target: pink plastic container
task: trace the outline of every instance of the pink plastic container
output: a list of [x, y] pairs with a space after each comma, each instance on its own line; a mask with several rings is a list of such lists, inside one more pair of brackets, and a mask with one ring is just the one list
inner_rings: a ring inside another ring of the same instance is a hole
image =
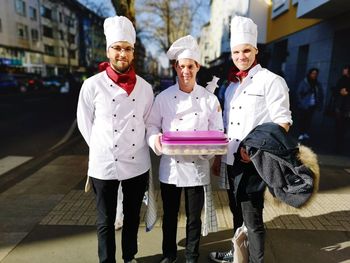
[[164, 132], [161, 139], [162, 147], [162, 153], [168, 155], [210, 155], [214, 154], [217, 155], [221, 155], [226, 154], [228, 141], [226, 136], [223, 132], [219, 131], [172, 131], [170, 132]]

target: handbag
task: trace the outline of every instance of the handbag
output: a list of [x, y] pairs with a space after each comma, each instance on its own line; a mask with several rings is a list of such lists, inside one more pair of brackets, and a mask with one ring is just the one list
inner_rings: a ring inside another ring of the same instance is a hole
[[249, 259], [248, 242], [248, 231], [245, 225], [243, 224], [242, 226], [237, 229], [232, 239], [234, 250], [233, 258], [234, 258], [233, 262], [236, 263], [248, 263]]

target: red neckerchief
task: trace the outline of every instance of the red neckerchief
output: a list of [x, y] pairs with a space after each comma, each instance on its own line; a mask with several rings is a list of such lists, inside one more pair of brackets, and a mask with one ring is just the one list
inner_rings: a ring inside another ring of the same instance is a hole
[[100, 72], [104, 70], [106, 70], [107, 76], [116, 84], [120, 87], [127, 92], [128, 95], [130, 95], [134, 88], [136, 83], [136, 74], [133, 67], [131, 66], [129, 70], [125, 73], [119, 73], [112, 69], [112, 68], [108, 62], [103, 62], [99, 64], [98, 68]]
[[251, 68], [252, 68], [257, 65], [257, 59], [255, 59], [255, 60], [249, 69], [242, 71], [241, 71], [235, 66], [233, 66], [229, 72], [228, 80], [231, 82], [237, 83], [239, 81], [245, 78], [248, 74]]

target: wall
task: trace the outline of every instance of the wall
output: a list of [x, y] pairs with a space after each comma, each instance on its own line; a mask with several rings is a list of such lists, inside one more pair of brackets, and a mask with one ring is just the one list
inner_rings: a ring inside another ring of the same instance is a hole
[[274, 19], [271, 19], [272, 6], [269, 7], [269, 17], [267, 23], [267, 40], [266, 38], [267, 43], [271, 42], [283, 37], [297, 32], [321, 22], [321, 20], [317, 19], [297, 19], [296, 12], [297, 14], [297, 5], [293, 5], [290, 1], [290, 5], [288, 10]]

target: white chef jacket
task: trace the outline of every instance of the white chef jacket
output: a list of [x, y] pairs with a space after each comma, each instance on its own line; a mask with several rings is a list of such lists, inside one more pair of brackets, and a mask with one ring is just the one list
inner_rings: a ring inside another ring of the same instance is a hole
[[[162, 92], [156, 97], [147, 124], [147, 136], [150, 147], [159, 155], [154, 146], [156, 135], [161, 132], [172, 131], [218, 130], [223, 131], [223, 126], [222, 113], [219, 102], [215, 95], [211, 93], [201, 86], [195, 84], [193, 91], [190, 93], [186, 93], [180, 90], [177, 83]], [[176, 155], [172, 156], [168, 155], [162, 155], [160, 162], [159, 173], [159, 178], [162, 183], [173, 184], [179, 187], [206, 185], [210, 183], [210, 169], [209, 160], [203, 156], [193, 155], [184, 156]]]
[[231, 83], [227, 88], [225, 93], [224, 114], [224, 124], [229, 141], [228, 150], [227, 155], [223, 157], [223, 161], [227, 164], [232, 165], [234, 161], [234, 155], [237, 151], [240, 143], [252, 129], [259, 125], [267, 122], [282, 123], [288, 123], [292, 124], [291, 113], [289, 106], [289, 90], [285, 81], [283, 78], [263, 68], [258, 64], [250, 70], [247, 76], [242, 83]]
[[145, 122], [150, 112], [153, 101], [153, 91], [151, 85], [137, 75], [136, 84], [133, 91], [129, 96], [124, 90], [117, 85], [107, 76], [106, 70], [85, 80], [81, 89], [78, 102], [77, 115], [77, 119], [78, 127], [89, 147], [89, 155], [88, 176], [104, 180], [110, 180], [115, 179], [122, 180], [135, 177], [147, 171], [150, 167], [150, 159], [149, 150], [145, 136]]

